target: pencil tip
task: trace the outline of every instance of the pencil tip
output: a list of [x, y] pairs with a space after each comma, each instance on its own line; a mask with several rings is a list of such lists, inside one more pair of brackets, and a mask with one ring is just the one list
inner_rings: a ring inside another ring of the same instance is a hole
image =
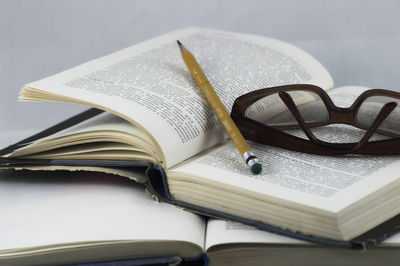
[[178, 45], [181, 53], [182, 55], [188, 53], [190, 53], [185, 47], [178, 39], [177, 41]]

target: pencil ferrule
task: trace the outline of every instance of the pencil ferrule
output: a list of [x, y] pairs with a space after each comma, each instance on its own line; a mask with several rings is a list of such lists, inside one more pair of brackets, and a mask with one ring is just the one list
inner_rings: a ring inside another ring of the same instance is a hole
[[[250, 166], [253, 165], [253, 164], [258, 162], [258, 160], [255, 155], [252, 151], [247, 151], [243, 153], [243, 157], [246, 162], [246, 164]], [[252, 162], [250, 165], [250, 161]]]
[[246, 161], [246, 164], [250, 167], [251, 167], [255, 164], [258, 164], [259, 162], [259, 160], [255, 157], [250, 157], [249, 160]]

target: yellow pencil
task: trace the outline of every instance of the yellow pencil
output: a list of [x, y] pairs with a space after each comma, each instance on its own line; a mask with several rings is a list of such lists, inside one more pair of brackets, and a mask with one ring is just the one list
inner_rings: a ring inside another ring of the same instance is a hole
[[237, 148], [242, 157], [245, 159], [247, 165], [251, 167], [251, 172], [255, 174], [259, 174], [263, 168], [254, 154], [251, 150], [244, 138], [235, 124], [221, 101], [197, 62], [193, 55], [178, 41], [177, 41], [184, 61], [191, 74], [214, 111], [223, 126]]

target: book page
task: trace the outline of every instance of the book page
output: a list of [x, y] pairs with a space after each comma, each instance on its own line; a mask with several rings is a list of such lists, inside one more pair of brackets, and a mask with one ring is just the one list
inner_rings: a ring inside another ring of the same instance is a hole
[[179, 39], [196, 57], [227, 109], [230, 110], [235, 98], [242, 94], [256, 89], [292, 83], [310, 83], [318, 85], [325, 89], [332, 88], [333, 82], [326, 69], [307, 53], [289, 44], [275, 40], [256, 36], [195, 28], [190, 28], [173, 32], [82, 65], [53, 76], [27, 85], [20, 99], [72, 102], [94, 106], [117, 114], [152, 135], [164, 153], [165, 161], [164, 166], [170, 167], [222, 141], [226, 136], [215, 116], [196, 86], [181, 57], [176, 41]]
[[[330, 212], [335, 213], [354, 203], [376, 191], [384, 189], [389, 189], [389, 185], [394, 182], [399, 182], [400, 175], [397, 173], [400, 166], [400, 156], [367, 156], [357, 155], [335, 156], [323, 156], [290, 151], [250, 142], [252, 149], [263, 165], [263, 171], [258, 175], [252, 174], [246, 165], [231, 141], [227, 141], [226, 143], [172, 169], [171, 173], [176, 172], [182, 172], [197, 176], [201, 173], [201, 177], [213, 181], [231, 185], [246, 190], [250, 193], [255, 192], [293, 203], [305, 205]], [[343, 87], [330, 92], [335, 103], [341, 106], [349, 106], [359, 94], [367, 89], [362, 87]], [[327, 141], [353, 141], [360, 138], [364, 133], [357, 130], [345, 138], [342, 129], [339, 125], [338, 127], [326, 127], [320, 131]]]
[[209, 219], [207, 223], [206, 236], [205, 247], [205, 251], [217, 245], [226, 244], [240, 243], [247, 244], [296, 244], [311, 245], [311, 242], [307, 242], [303, 241], [297, 239], [276, 234], [265, 231], [261, 231], [254, 227], [235, 222], [213, 219]]
[[384, 241], [381, 245], [384, 246], [392, 246], [399, 247], [400, 245], [400, 233], [398, 233], [394, 235]]
[[[316, 245], [313, 243], [269, 232], [260, 230], [254, 227], [235, 222], [213, 219], [209, 219], [207, 223], [205, 247], [205, 251], [217, 245], [230, 244], [251, 244], [288, 245], [307, 246], [311, 247]], [[389, 246], [398, 247], [400, 244], [400, 233], [398, 233], [380, 243], [379, 247], [385, 247]]]
[[229, 142], [194, 160], [183, 164], [173, 169], [172, 172], [183, 172], [189, 175], [196, 175], [213, 181], [231, 185], [249, 191], [272, 196], [278, 199], [288, 200], [293, 203], [298, 203], [335, 212], [351, 203], [388, 184], [400, 177], [396, 172], [396, 168], [400, 167], [400, 161], [398, 156], [344, 156], [338, 157], [313, 155], [285, 150], [254, 143], [250, 143], [253, 150], [263, 165], [263, 169], [260, 175], [252, 174], [233, 144]]
[[[85, 150], [85, 146], [91, 146], [91, 151], [99, 154], [103, 151], [107, 150], [105, 142], [107, 142], [108, 150], [113, 150], [117, 153], [120, 150], [137, 150], [146, 153], [150, 158], [144, 161], [159, 162], [161, 153], [153, 143], [150, 137], [133, 125], [121, 118], [110, 113], [105, 112], [81, 122], [73, 126], [32, 142], [28, 145], [14, 151], [4, 157], [12, 157], [32, 155], [36, 158], [41, 157], [37, 153], [51, 150], [48, 153], [48, 158], [56, 158], [51, 154], [61, 154], [61, 148], [83, 153]], [[134, 156], [128, 157], [125, 160], [133, 159], [138, 159]], [[123, 142], [125, 147], [121, 148]], [[105, 159], [113, 160], [106, 157]]]
[[[202, 217], [177, 208], [171, 205], [157, 202], [145, 193], [143, 185], [118, 176], [97, 173], [79, 172], [73, 173], [58, 171], [56, 176], [53, 172], [0, 171], [0, 210], [2, 214], [0, 221], [0, 255], [11, 249], [39, 248], [44, 246], [51, 247], [84, 243], [97, 243], [107, 241], [185, 241], [202, 248], [204, 243], [205, 222]], [[137, 171], [137, 175], [143, 175], [142, 171]]]
[[151, 139], [139, 129], [125, 120], [121, 118], [110, 113], [105, 112], [96, 116], [81, 122], [73, 126], [53, 134], [35, 141], [33, 143], [41, 142], [49, 139], [53, 139], [61, 137], [83, 133], [91, 131], [105, 131], [103, 130], [112, 131], [119, 131], [127, 133], [140, 138], [147, 142], [151, 143]]

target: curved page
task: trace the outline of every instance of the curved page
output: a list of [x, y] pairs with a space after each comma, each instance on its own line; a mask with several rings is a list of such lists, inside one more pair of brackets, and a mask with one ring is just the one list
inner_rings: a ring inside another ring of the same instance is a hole
[[189, 28], [173, 32], [95, 60], [34, 83], [27, 84], [22, 92], [21, 100], [73, 102], [97, 107], [109, 111], [126, 119], [148, 133], [160, 147], [164, 154], [163, 166], [170, 167], [220, 142], [226, 137], [217, 119], [196, 86], [180, 55], [176, 40], [182, 41], [194, 54], [228, 110], [236, 97], [252, 90], [278, 85], [298, 83], [310, 83], [319, 85], [325, 89], [332, 88], [333, 82], [326, 69], [307, 53], [289, 44], [275, 40], [256, 36], [195, 28]]

